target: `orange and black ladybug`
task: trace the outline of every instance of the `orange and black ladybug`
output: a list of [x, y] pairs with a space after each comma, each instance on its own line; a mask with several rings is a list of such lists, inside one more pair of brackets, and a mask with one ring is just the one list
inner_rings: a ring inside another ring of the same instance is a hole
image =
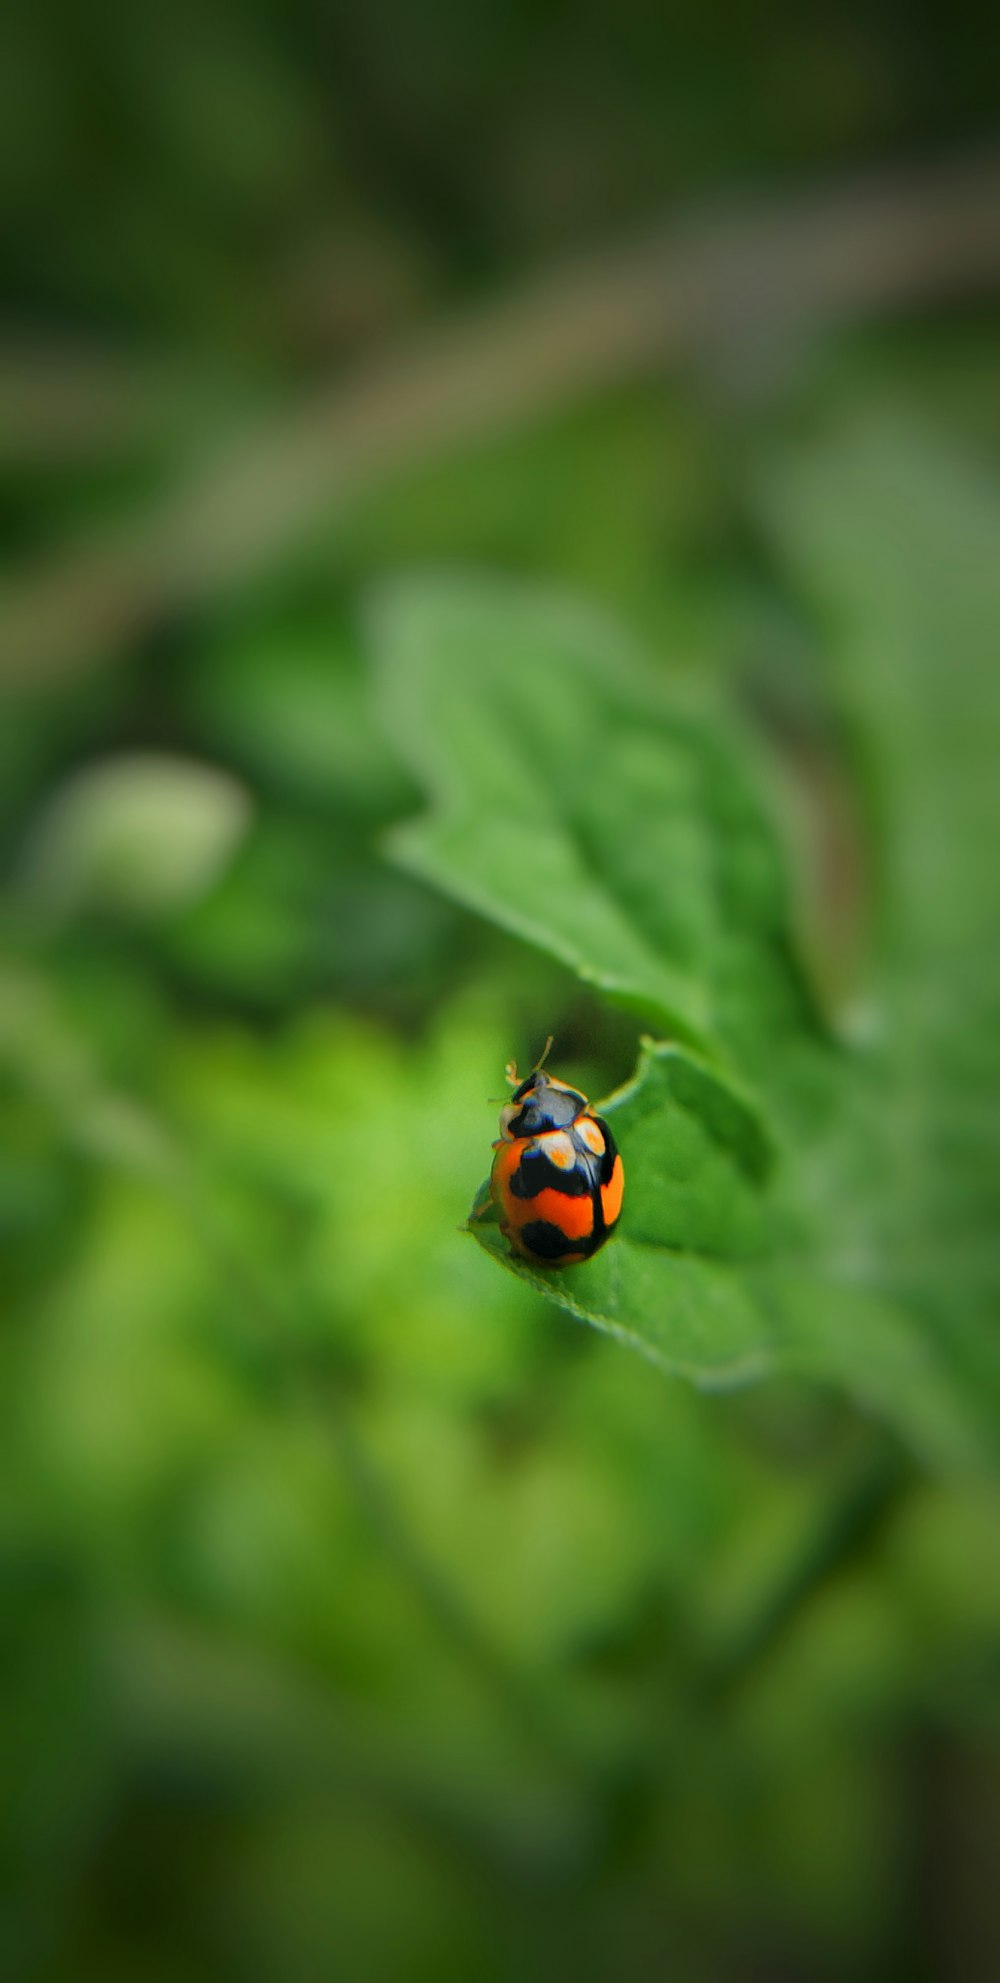
[[607, 1123], [591, 1111], [586, 1096], [542, 1071], [542, 1062], [520, 1083], [515, 1065], [509, 1064], [505, 1077], [516, 1086], [512, 1099], [501, 1111], [490, 1186], [501, 1228], [514, 1251], [535, 1264], [560, 1267], [589, 1259], [607, 1242], [618, 1221], [622, 1204], [624, 1177], [622, 1161]]

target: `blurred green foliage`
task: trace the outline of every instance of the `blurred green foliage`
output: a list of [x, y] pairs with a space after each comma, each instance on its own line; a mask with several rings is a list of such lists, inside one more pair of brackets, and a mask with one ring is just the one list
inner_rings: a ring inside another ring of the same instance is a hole
[[[432, 456], [301, 532], [265, 574], [182, 604], [136, 640], [82, 649], [59, 682], [19, 682], [0, 727], [4, 966], [0, 989], [0, 1565], [4, 1687], [0, 1727], [0, 1966], [16, 1979], [423, 1978], [979, 1978], [1000, 1962], [994, 1874], [1000, 1842], [1000, 1093], [1000, 932], [996, 926], [998, 428], [987, 307], [778, 349], [696, 353], [678, 381], [624, 384], [494, 441]], [[685, 196], [842, 165], [975, 129], [990, 87], [975, 24], [952, 23], [948, 60], [895, 11], [666, 24], [627, 6], [613, 65], [604, 20], [563, 9], [355, 13], [187, 7], [152, 17], [50, 5], [7, 22], [0, 127], [18, 201], [7, 233], [16, 325], [57, 354], [40, 419], [2, 452], [0, 502], [25, 559], [134, 518], [187, 461], [371, 344]], [[622, 1236], [592, 1265], [538, 1284], [461, 1229], [488, 1160], [504, 1061], [531, 1059], [552, 1030], [558, 1070], [615, 1102], [631, 1179]]]

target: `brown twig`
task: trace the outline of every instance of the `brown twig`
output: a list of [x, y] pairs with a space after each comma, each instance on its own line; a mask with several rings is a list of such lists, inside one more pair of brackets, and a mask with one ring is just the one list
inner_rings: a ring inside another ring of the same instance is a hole
[[992, 292], [1000, 281], [1000, 159], [993, 155], [882, 177], [654, 235], [632, 248], [591, 260], [382, 356], [194, 471], [146, 513], [32, 571], [10, 575], [0, 594], [0, 678], [16, 688], [62, 679], [144, 631], [168, 610], [187, 606], [275, 563], [317, 521], [418, 463], [579, 402], [595, 392], [740, 340], [775, 340], [953, 296]]

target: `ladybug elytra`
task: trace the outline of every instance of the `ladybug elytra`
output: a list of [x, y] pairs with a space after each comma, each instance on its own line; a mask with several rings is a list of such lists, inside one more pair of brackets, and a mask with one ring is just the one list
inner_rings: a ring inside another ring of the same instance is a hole
[[613, 1233], [621, 1212], [624, 1177], [622, 1161], [608, 1124], [592, 1111], [585, 1095], [544, 1072], [541, 1061], [527, 1078], [519, 1082], [515, 1065], [508, 1065], [505, 1077], [516, 1086], [511, 1100], [501, 1111], [490, 1186], [501, 1228], [515, 1252], [538, 1266], [564, 1266], [590, 1259]]

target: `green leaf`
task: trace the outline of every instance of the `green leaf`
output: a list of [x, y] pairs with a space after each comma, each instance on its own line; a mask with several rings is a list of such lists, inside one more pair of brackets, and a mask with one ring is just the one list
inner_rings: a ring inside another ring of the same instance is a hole
[[803, 998], [784, 956], [784, 888], [774, 844], [735, 753], [717, 731], [671, 707], [661, 684], [626, 638], [598, 615], [546, 592], [482, 576], [401, 580], [376, 595], [372, 616], [385, 719], [401, 753], [432, 797], [431, 812], [395, 831], [390, 844], [397, 860], [470, 907], [554, 956], [589, 982], [663, 1032], [713, 1052], [726, 1046], [752, 1056], [773, 1027], [796, 1033], [803, 1024]]
[[897, 1425], [920, 1451], [938, 1461], [962, 1461], [980, 1445], [980, 1429], [952, 1374], [899, 1305], [870, 1285], [858, 1284], [854, 1262], [823, 1255], [823, 1236], [761, 1126], [759, 1115], [730, 1084], [684, 1049], [645, 1040], [636, 1079], [599, 1106], [612, 1122], [625, 1167], [626, 1195], [620, 1230], [594, 1260], [564, 1269], [538, 1269], [514, 1256], [490, 1213], [487, 1184], [479, 1187], [468, 1228], [491, 1257], [576, 1317], [636, 1351], [671, 1375], [683, 1376], [705, 1389], [724, 1389], [782, 1369], [833, 1382]]
[[374, 623], [386, 720], [431, 799], [430, 812], [395, 833], [392, 850], [423, 877], [556, 957], [682, 1044], [647, 1044], [636, 1080], [610, 1103], [629, 1178], [620, 1235], [590, 1263], [552, 1272], [513, 1261], [479, 1194], [471, 1230], [492, 1256], [572, 1313], [667, 1369], [707, 1386], [729, 1385], [769, 1371], [802, 1371], [836, 1384], [895, 1424], [924, 1455], [951, 1462], [996, 1451], [997, 1421], [967, 1377], [983, 1363], [922, 1308], [929, 1284], [912, 1260], [933, 1249], [933, 1221], [898, 1220], [891, 1168], [906, 1167], [911, 1114], [891, 1052], [850, 1053], [826, 1038], [806, 999], [793, 955], [783, 873], [774, 841], [738, 752], [723, 726], [674, 709], [663, 684], [620, 635], [585, 610], [532, 589], [475, 577], [400, 581], [376, 599]]
[[469, 1228], [489, 1253], [581, 1319], [619, 1338], [669, 1371], [709, 1386], [738, 1383], [768, 1367], [772, 1349], [769, 1325], [742, 1283], [741, 1265], [766, 1247], [765, 1180], [772, 1158], [755, 1113], [705, 1067], [682, 1050], [646, 1040], [637, 1078], [600, 1107], [612, 1120], [626, 1169], [628, 1203], [620, 1234], [588, 1264], [544, 1271], [512, 1257], [499, 1227], [482, 1219], [488, 1184], [476, 1195]]

